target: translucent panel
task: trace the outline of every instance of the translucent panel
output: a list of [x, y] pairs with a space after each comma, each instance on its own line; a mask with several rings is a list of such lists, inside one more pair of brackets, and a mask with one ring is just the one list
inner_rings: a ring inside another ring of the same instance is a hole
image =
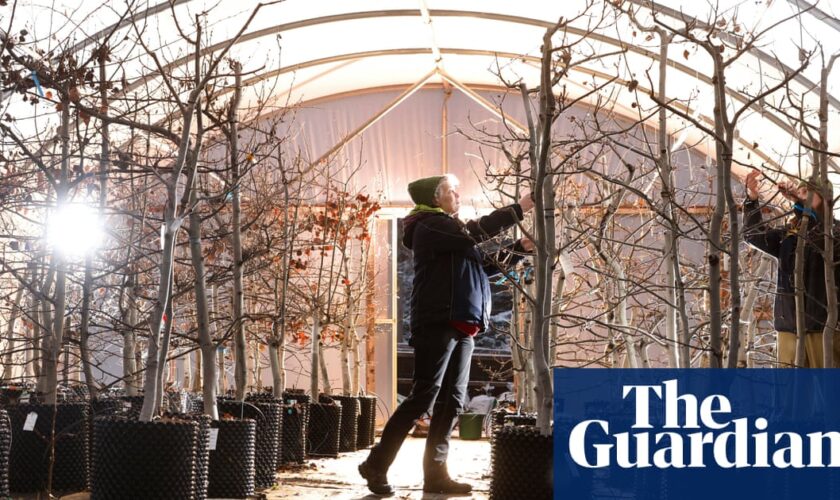
[[[202, 46], [217, 53], [237, 38], [228, 55], [243, 63], [246, 76], [242, 113], [247, 120], [258, 109], [270, 113], [289, 103], [306, 102], [365, 89], [412, 85], [436, 67], [435, 54], [442, 55], [436, 66], [458, 81], [471, 85], [502, 86], [499, 74], [508, 82], [524, 81], [532, 87], [538, 84], [540, 48], [544, 31], [562, 17], [573, 18], [586, 6], [585, 0], [557, 1], [381, 0], [291, 0], [263, 7], [245, 30], [241, 30], [259, 2], [203, 0], [132, 4], [132, 11], [127, 13], [128, 2], [100, 2], [33, 0], [20, 3], [10, 29], [15, 34], [26, 28], [40, 50], [71, 49], [87, 58], [96, 41], [110, 33], [114, 55], [107, 71], [127, 80], [140, 99], [156, 99], [168, 95], [156, 72], [188, 78], [192, 69], [191, 45], [179, 35], [195, 36], [195, 15], [204, 25]], [[809, 122], [816, 125], [817, 92], [822, 61], [840, 49], [836, 2], [821, 1], [812, 6], [800, 1], [692, 3], [673, 0], [631, 3], [641, 24], [680, 27], [693, 16], [701, 23], [723, 19], [726, 32], [721, 38], [732, 45], [743, 35], [771, 30], [752, 49], [728, 67], [730, 114], [799, 65], [801, 54], [823, 50], [790, 86], [792, 92], [804, 97]], [[614, 110], [632, 120], [655, 106], [646, 94], [658, 79], [659, 38], [645, 33], [606, 3], [595, 5], [591, 15], [576, 19], [566, 30], [568, 41], [587, 34], [580, 51], [604, 54], [624, 49], [625, 53], [591, 60], [576, 69], [564, 82], [570, 98], [588, 93], [593, 85], [616, 75], [620, 80], [608, 90], [590, 98], [612, 99]], [[744, 115], [736, 155], [737, 162], [749, 165], [782, 165], [789, 170], [798, 168], [790, 153], [797, 135], [788, 118], [772, 108], [786, 105], [784, 92], [778, 92]], [[666, 95], [688, 105], [685, 112], [710, 124], [713, 115], [712, 60], [703, 50], [676, 37], [670, 51]], [[7, 94], [4, 110], [19, 119], [13, 124], [23, 137], [55, 129], [56, 117], [52, 104], [33, 106]], [[700, 142], [701, 133], [684, 119], [672, 114], [669, 127], [684, 140]], [[153, 107], [149, 112], [151, 122], [179, 116], [172, 103]], [[417, 161], [419, 172], [435, 168], [435, 152]], [[832, 97], [828, 127], [837, 124], [840, 101]], [[840, 72], [835, 71], [828, 81], [829, 93], [839, 92]], [[840, 136], [832, 134], [829, 147], [840, 149]], [[638, 93], [628, 90], [625, 82], [638, 81]], [[341, 117], [328, 125], [340, 131]], [[593, 19], [607, 17], [592, 31]], [[405, 179], [381, 179], [386, 183], [402, 183]], [[128, 16], [135, 22], [113, 25]], [[114, 141], [125, 139], [115, 130]], [[440, 75], [429, 81], [440, 84]], [[334, 133], [323, 134], [334, 142]]]

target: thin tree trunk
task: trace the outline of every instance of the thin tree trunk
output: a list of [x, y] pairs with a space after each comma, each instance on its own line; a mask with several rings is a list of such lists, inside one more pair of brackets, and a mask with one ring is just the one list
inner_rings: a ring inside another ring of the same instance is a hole
[[[521, 341], [520, 357], [522, 360], [522, 408], [527, 412], [533, 412], [537, 410], [534, 388], [535, 384], [534, 370], [533, 341], [534, 312], [532, 308], [527, 308], [522, 312], [523, 320], [523, 327], [521, 331]], [[534, 287], [533, 282], [528, 288], [531, 296], [533, 297]]]
[[[200, 349], [196, 354], [195, 352], [195, 359], [193, 366], [192, 386], [189, 388], [190, 392], [197, 393], [202, 391], [204, 377], [203, 376], [203, 370], [202, 353]], [[212, 380], [212, 384], [215, 389], [215, 376]], [[215, 365], [212, 372], [215, 373]]]
[[24, 285], [20, 284], [16, 293], [11, 307], [10, 316], [7, 326], [7, 331], [6, 336], [7, 340], [6, 351], [4, 357], [4, 361], [3, 380], [7, 382], [14, 378], [13, 354], [15, 349], [15, 329], [17, 320], [20, 315], [24, 289]]
[[[90, 326], [90, 314], [91, 300], [94, 284], [93, 280], [92, 257], [89, 253], [85, 260], [85, 270], [79, 344], [82, 366], [88, 391], [91, 399], [97, 398], [98, 386], [93, 378], [89, 348]], [[109, 120], [102, 120], [100, 129], [101, 143], [99, 169], [99, 216], [104, 219], [108, 192], [108, 172], [110, 152]], [[106, 60], [103, 53], [99, 58], [100, 102], [100, 110], [107, 115], [108, 111], [108, 87], [105, 83], [106, 79]]]
[[[721, 289], [721, 270], [722, 226], [726, 205], [726, 189], [725, 184], [730, 181], [726, 176], [724, 147], [717, 139], [715, 143], [716, 165], [716, 177], [715, 204], [711, 219], [709, 239], [709, 256], [710, 332], [710, 365], [713, 369], [722, 367], [722, 318]], [[715, 96], [714, 119], [714, 127], [717, 137], [724, 137], [724, 113], [726, 112], [724, 71], [721, 56], [713, 54], [715, 81], [713, 88]]]
[[241, 231], [240, 173], [237, 115], [241, 97], [241, 65], [237, 62], [230, 62], [235, 75], [235, 88], [228, 112], [228, 135], [230, 151], [232, 198], [232, 236], [233, 258], [233, 308], [235, 367], [234, 371], [235, 391], [235, 400], [244, 400], [246, 394], [248, 373], [247, 366], [247, 345], [244, 326], [243, 258], [242, 252]]
[[156, 413], [162, 389], [160, 385], [162, 367], [159, 367], [159, 351], [164, 351], [166, 346], [161, 345], [161, 334], [164, 313], [169, 307], [171, 300], [170, 292], [172, 279], [174, 260], [175, 237], [178, 229], [175, 216], [175, 184], [166, 187], [170, 191], [165, 213], [164, 243], [160, 266], [160, 282], [158, 292], [158, 297], [150, 318], [149, 333], [145, 372], [144, 389], [144, 401], [140, 416], [140, 421], [150, 421]]
[[85, 271], [83, 287], [83, 296], [81, 314], [81, 319], [79, 343], [80, 354], [85, 380], [88, 390], [91, 399], [96, 399], [98, 392], [98, 386], [93, 378], [90, 354], [88, 343], [89, 336], [91, 300], [93, 285], [92, 258], [89, 254], [85, 259]]
[[48, 369], [47, 364], [50, 364], [50, 358], [53, 318], [54, 314], [51, 308], [51, 305], [47, 297], [51, 293], [56, 274], [55, 262], [51, 262], [41, 291], [41, 296], [39, 299], [40, 324], [38, 337], [36, 341], [36, 350], [38, 358], [37, 383], [37, 390], [42, 393], [46, 393], [48, 390], [47, 378], [46, 374]]
[[182, 353], [180, 356], [176, 356], [176, 358], [183, 358], [182, 363], [183, 371], [181, 379], [178, 382], [183, 390], [188, 391], [190, 390], [192, 381], [193, 379], [192, 374], [193, 370], [191, 358], [191, 353], [187, 350], [182, 349]]
[[253, 339], [251, 347], [252, 356], [251, 385], [250, 383], [251, 389], [257, 391], [261, 390], [262, 385], [261, 380], [261, 359], [259, 347], [259, 342], [255, 339]]
[[[39, 336], [39, 319], [38, 314], [39, 300], [34, 292], [31, 290], [27, 297], [27, 308], [29, 321], [31, 322], [32, 328], [25, 332], [28, 343], [24, 353], [24, 361], [25, 361], [23, 373], [25, 378], [34, 382], [37, 384], [38, 374], [38, 361], [37, 340]], [[33, 287], [40, 283], [37, 273], [33, 270]]]
[[729, 212], [729, 231], [730, 235], [729, 258], [730, 268], [729, 272], [730, 292], [730, 326], [729, 339], [728, 368], [737, 368], [738, 354], [740, 348], [741, 308], [740, 269], [740, 243], [741, 239], [738, 214], [738, 208], [735, 201], [731, 180], [732, 174], [732, 158], [733, 144], [731, 139], [734, 135], [734, 129], [731, 124], [727, 131], [727, 138], [724, 153], [724, 173], [725, 179], [724, 190]]
[[828, 77], [837, 58], [840, 54], [833, 54], [828, 63], [821, 71], [820, 104], [819, 152], [817, 153], [821, 191], [821, 195], [823, 202], [823, 221], [824, 247], [823, 251], [825, 284], [827, 292], [827, 317], [823, 332], [823, 368], [835, 368], [834, 351], [834, 337], [837, 331], [838, 311], [838, 302], [837, 293], [831, 293], [837, 289], [835, 279], [835, 237], [833, 233], [834, 227], [834, 195], [828, 175]]
[[352, 347], [352, 337], [355, 331], [353, 301], [351, 297], [351, 288], [349, 280], [349, 260], [347, 256], [347, 249], [345, 248], [342, 253], [342, 257], [345, 271], [345, 292], [346, 308], [345, 312], [346, 316], [341, 343], [341, 372], [342, 394], [346, 396], [351, 395], [351, 383], [350, 354]]
[[547, 30], [543, 38], [540, 92], [540, 105], [539, 128], [534, 127], [526, 85], [520, 84], [526, 110], [530, 132], [530, 145], [529, 154], [533, 187], [535, 194], [534, 228], [535, 242], [535, 288], [532, 307], [533, 315], [533, 332], [532, 336], [535, 389], [537, 408], [537, 427], [542, 435], [549, 435], [553, 409], [552, 396], [552, 384], [548, 360], [549, 321], [551, 313], [552, 293], [552, 268], [556, 243], [554, 216], [555, 207], [553, 186], [550, 168], [551, 132], [557, 104], [553, 93], [552, 68], [552, 30]]
[[318, 357], [321, 376], [322, 381], [321, 385], [325, 394], [332, 394], [332, 388], [328, 370], [324, 353], [324, 347], [323, 336], [318, 345], [319, 354]]
[[[225, 349], [222, 343], [215, 345], [215, 351], [217, 370], [216, 390], [217, 394], [225, 394], [227, 389], [227, 382], [225, 358]], [[216, 309], [218, 305], [218, 290], [215, 285], [211, 287], [210, 301], [211, 300], [209, 313], [213, 318], [216, 314]], [[217, 323], [214, 321], [210, 323], [210, 331], [212, 339], [216, 337]]]
[[136, 273], [132, 272], [132, 276], [127, 284], [128, 306], [127, 323], [123, 341], [123, 377], [127, 396], [134, 396], [138, 395], [140, 383], [140, 376], [136, 359], [138, 351], [137, 350], [136, 333], [135, 328], [139, 318], [139, 314], [135, 287]]
[[[57, 367], [63, 343], [66, 303], [67, 264], [60, 248], [54, 248], [52, 256], [55, 266], [56, 274], [54, 302], [55, 307], [53, 315], [52, 332], [49, 344], [44, 376], [46, 393], [45, 402], [51, 405], [56, 404], [58, 378]], [[63, 104], [60, 133], [61, 145], [61, 159], [60, 176], [56, 189], [56, 206], [58, 210], [63, 209], [67, 199], [67, 183], [69, 168], [70, 153], [69, 136], [70, 118], [69, 103], [65, 100]]]
[[278, 318], [277, 312], [279, 308], [279, 278], [275, 278], [274, 296], [275, 302], [275, 317], [272, 322], [272, 337], [268, 347], [270, 364], [272, 376], [272, 393], [275, 398], [282, 398], [285, 387], [285, 352], [283, 334], [281, 324], [282, 320]]
[[[153, 415], [160, 413], [161, 408], [161, 404], [166, 393], [166, 381], [171, 380], [172, 370], [168, 360], [171, 336], [174, 322], [173, 311], [173, 301], [171, 298], [168, 302], [165, 314], [166, 318], [160, 346], [158, 350], [158, 356], [156, 370], [152, 371], [147, 370], [147, 379], [152, 377], [157, 379], [158, 395], [155, 401], [155, 406], [153, 411]], [[172, 295], [172, 290], [170, 289], [169, 297]]]
[[[796, 350], [794, 363], [796, 367], [803, 367], [805, 364], [806, 353], [805, 348], [805, 337], [807, 334], [805, 315], [805, 285], [804, 280], [805, 252], [810, 224], [809, 216], [801, 216], [799, 219], [799, 226], [797, 230], [797, 243], [795, 251], [794, 283], [795, 293], [796, 335]], [[810, 204], [811, 193], [809, 193], [808, 200]]]
[[627, 296], [628, 296], [627, 285], [627, 280], [624, 268], [620, 263], [618, 258], [613, 257], [604, 261], [611, 267], [615, 277], [618, 299], [616, 310], [616, 321], [620, 328], [621, 336], [624, 342], [625, 346], [627, 360], [629, 368], [641, 368], [638, 354], [633, 337], [629, 333], [629, 326]]
[[319, 394], [319, 376], [320, 364], [319, 360], [320, 356], [320, 314], [315, 306], [312, 320], [311, 343], [310, 388], [311, 397], [313, 402], [317, 402]]
[[744, 308], [746, 315], [745, 320], [748, 324], [747, 329], [747, 341], [741, 349], [739, 353], [739, 366], [744, 366], [750, 368], [754, 367], [755, 337], [757, 330], [758, 322], [754, 320], [754, 308], [760, 289], [759, 285], [764, 276], [768, 273], [771, 263], [770, 258], [761, 253], [759, 265], [755, 273], [756, 279], [749, 292], [745, 295]]
[[[675, 223], [676, 212], [674, 208], [674, 179], [670, 153], [670, 144], [667, 123], [667, 109], [662, 105], [658, 112], [658, 142], [659, 150], [657, 159], [662, 187], [662, 198], [665, 211], [668, 218], [663, 252], [665, 271], [665, 337], [669, 340], [668, 353], [670, 366], [674, 368], [685, 367], [685, 360], [680, 345], [684, 335], [680, 335], [677, 328], [677, 286], [676, 282], [678, 278], [678, 228]], [[666, 90], [668, 54], [672, 37], [662, 30], [657, 30], [660, 40], [658, 98], [665, 101]]]

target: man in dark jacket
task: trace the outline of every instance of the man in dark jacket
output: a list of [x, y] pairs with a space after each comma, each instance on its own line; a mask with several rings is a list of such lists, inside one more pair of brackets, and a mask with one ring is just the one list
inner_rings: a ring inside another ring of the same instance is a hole
[[[824, 258], [822, 252], [824, 245], [823, 218], [825, 214], [821, 196], [814, 190], [810, 207], [805, 208], [809, 188], [806, 182], [796, 187], [789, 183], [780, 183], [778, 187], [781, 194], [794, 203], [793, 217], [789, 223], [779, 228], [770, 228], [763, 220], [759, 198], [759, 170], [753, 170], [746, 178], [747, 197], [744, 207], [744, 236], [748, 243], [763, 252], [776, 258], [778, 262], [777, 285], [774, 307], [774, 327], [777, 331], [777, 358], [780, 366], [794, 366], [796, 348], [795, 256], [800, 224], [808, 220], [804, 260], [805, 316], [805, 329], [806, 367], [817, 368], [823, 367], [822, 333], [827, 316]], [[835, 366], [840, 367], [840, 338], [835, 332], [834, 349]], [[840, 248], [835, 241], [835, 259], [840, 258]], [[839, 277], [840, 265], [835, 270], [835, 276]], [[837, 289], [830, 292], [837, 295]]]
[[500, 272], [498, 265], [510, 266], [533, 249], [532, 243], [524, 239], [498, 253], [494, 258], [486, 255], [476, 246], [521, 221], [525, 212], [534, 208], [530, 193], [515, 204], [497, 210], [477, 220], [464, 223], [455, 217], [460, 205], [456, 179], [450, 175], [420, 179], [409, 184], [408, 191], [416, 206], [404, 221], [404, 244], [413, 251], [414, 277], [411, 299], [411, 343], [415, 352], [415, 370], [412, 392], [397, 408], [385, 426], [381, 438], [359, 470], [375, 494], [392, 494], [394, 489], [388, 484], [386, 474], [408, 432], [417, 420], [434, 405], [423, 461], [424, 492], [443, 494], [468, 494], [472, 486], [450, 479], [446, 466], [450, 437], [456, 419], [466, 402], [470, 363], [474, 345], [473, 337], [487, 328], [489, 323], [491, 296], [488, 276]]

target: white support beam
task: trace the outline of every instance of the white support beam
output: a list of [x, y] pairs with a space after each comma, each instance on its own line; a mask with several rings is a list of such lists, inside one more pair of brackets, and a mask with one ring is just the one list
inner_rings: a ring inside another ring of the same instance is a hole
[[430, 46], [436, 67], [439, 69], [443, 69], [442, 62], [442, 55], [436, 40], [436, 36], [429, 9], [426, 4], [425, 0], [418, 0], [423, 21], [427, 25], [430, 35]]
[[363, 133], [416, 92], [422, 88], [425, 84], [437, 74], [437, 69], [433, 69], [420, 80], [383, 108], [346, 136], [310, 165], [313, 166], [325, 162], [349, 142]]
[[505, 113], [497, 106], [470, 88], [453, 77], [443, 70], [439, 70], [440, 76], [446, 81], [469, 97], [471, 99], [491, 113], [508, 124], [516, 131], [527, 136], [529, 131], [523, 124]]

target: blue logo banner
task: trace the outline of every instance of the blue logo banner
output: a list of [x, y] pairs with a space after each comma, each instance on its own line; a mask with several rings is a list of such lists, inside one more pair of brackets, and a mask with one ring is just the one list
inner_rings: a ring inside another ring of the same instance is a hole
[[555, 369], [554, 488], [555, 500], [614, 499], [653, 500], [840, 499], [840, 369], [826, 370], [795, 369], [683, 370], [659, 369]]

